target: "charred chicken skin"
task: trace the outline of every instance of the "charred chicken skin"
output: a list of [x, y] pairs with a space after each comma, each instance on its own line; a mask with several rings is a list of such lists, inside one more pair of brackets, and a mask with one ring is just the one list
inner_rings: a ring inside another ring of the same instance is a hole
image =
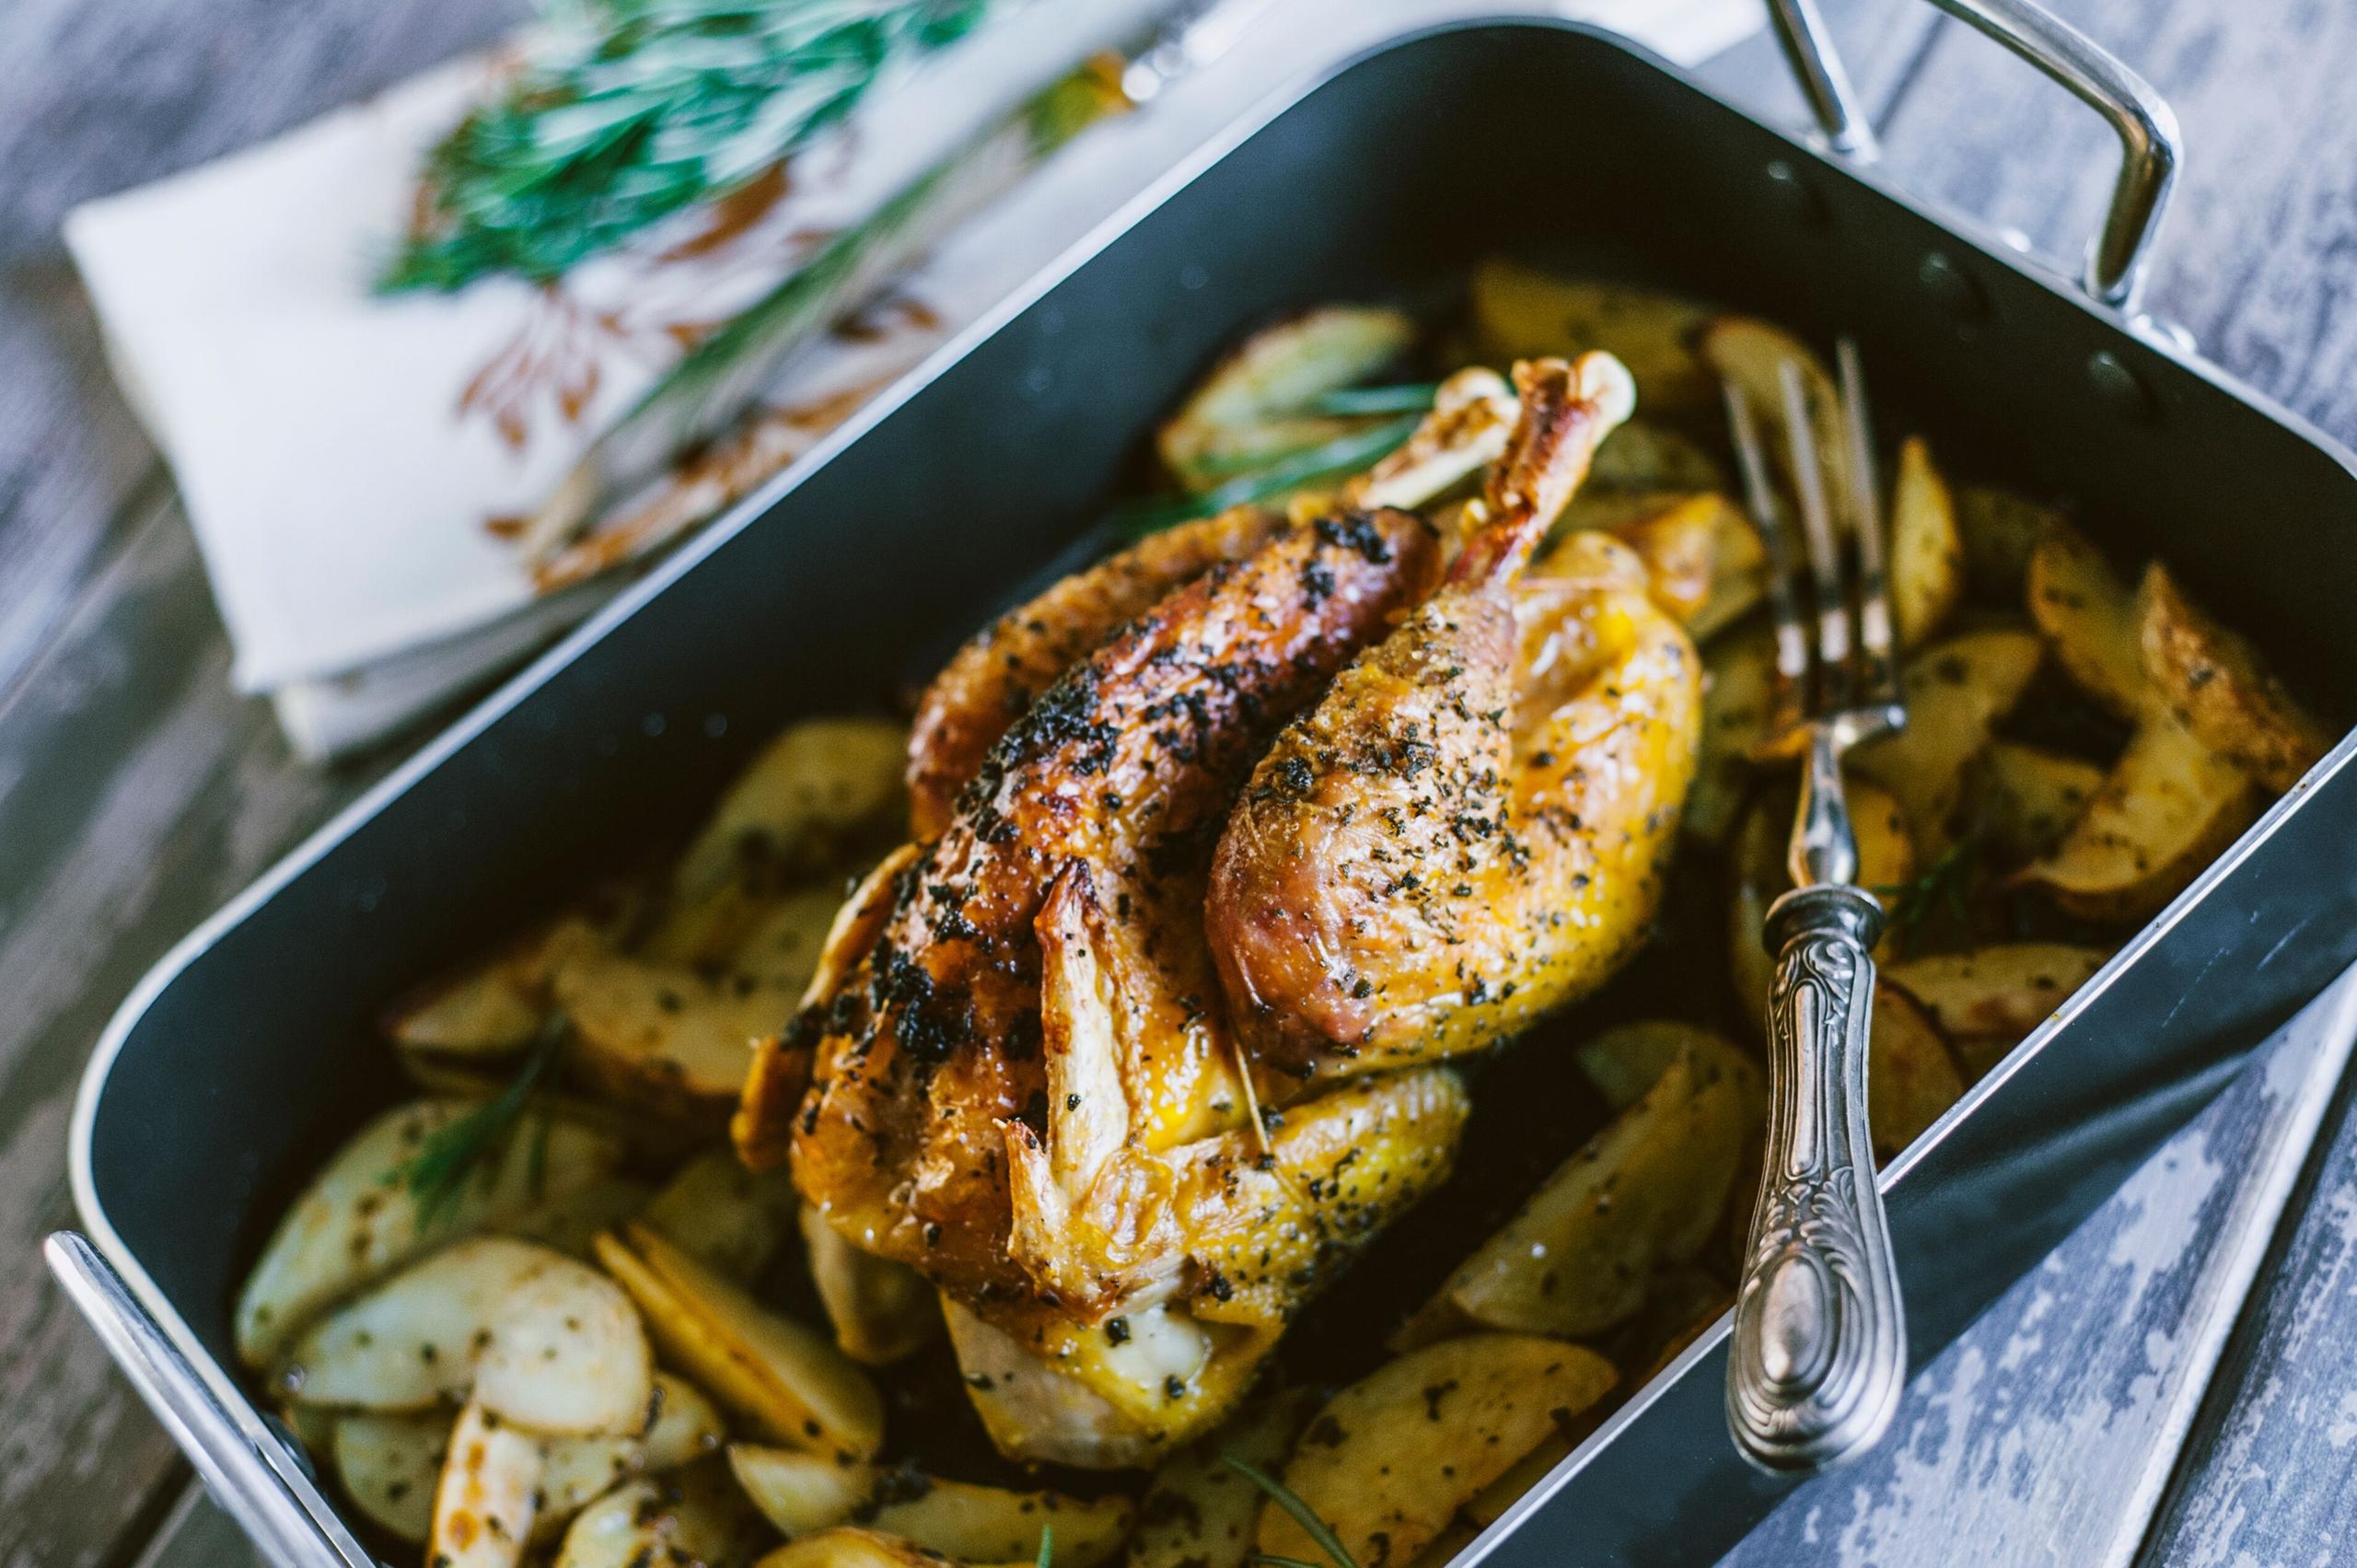
[[1651, 919], [1691, 769], [1700, 720], [1699, 659], [1684, 632], [1654, 603], [1643, 562], [1603, 534], [1575, 534], [1533, 574], [1525, 565], [1585, 467], [1586, 456], [1632, 401], [1618, 363], [1596, 356], [1517, 368], [1526, 411], [1551, 411], [1499, 469], [1446, 582], [1394, 633], [1343, 671], [1317, 709], [1285, 730], [1260, 762], [1227, 825], [1214, 865], [1205, 920], [1234, 1019], [1257, 1062], [1303, 1076], [1379, 1071], [1489, 1045], [1601, 984], [1634, 948]]

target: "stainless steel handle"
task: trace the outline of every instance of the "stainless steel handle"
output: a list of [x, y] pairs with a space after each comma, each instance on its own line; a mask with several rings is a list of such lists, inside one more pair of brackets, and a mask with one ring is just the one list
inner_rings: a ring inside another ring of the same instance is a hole
[[[2098, 301], [2131, 317], [2137, 313], [2150, 246], [2165, 212], [2182, 152], [2176, 115], [2154, 88], [2111, 53], [2029, 0], [1930, 0], [1941, 9], [2003, 45], [2097, 110], [2112, 127], [2121, 145], [2122, 161], [2104, 226], [2090, 248], [2084, 268], [2083, 285]], [[1852, 157], [1874, 157], [1874, 143], [1812, 0], [1769, 0], [1771, 18], [1829, 144]]]
[[66, 1294], [198, 1472], [208, 1491], [270, 1560], [284, 1568], [377, 1568], [376, 1561], [344, 1527], [327, 1500], [277, 1437], [244, 1409], [233, 1409], [218, 1399], [110, 1265], [83, 1236], [61, 1231], [46, 1238], [43, 1254]]
[[1759, 1197], [1736, 1298], [1726, 1397], [1728, 1423], [1745, 1457], [1772, 1471], [1819, 1469], [1874, 1444], [1895, 1414], [1905, 1379], [1903, 1314], [1887, 1223], [1877, 1191], [1867, 1115], [1866, 1072], [1875, 968], [1870, 950], [1885, 920], [1878, 901], [1855, 887], [1830, 882], [1789, 891], [1770, 909], [1766, 939], [1779, 958], [1767, 1022], [1772, 1094]]

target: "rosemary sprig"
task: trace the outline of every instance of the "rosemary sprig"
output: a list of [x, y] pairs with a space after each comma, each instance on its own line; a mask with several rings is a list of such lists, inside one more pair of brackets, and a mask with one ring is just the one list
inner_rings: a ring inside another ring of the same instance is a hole
[[[500, 1093], [424, 1137], [412, 1156], [394, 1170], [394, 1177], [410, 1193], [424, 1226], [429, 1229], [443, 1220], [471, 1182], [488, 1181], [532, 1103], [535, 1087], [552, 1063], [565, 1030], [560, 1018], [542, 1030], [516, 1076]], [[537, 1194], [544, 1181], [548, 1115], [537, 1117], [528, 1157], [527, 1188]]]
[[1053, 1551], [1051, 1525], [1043, 1525], [1035, 1568], [1052, 1568]]
[[495, 99], [472, 112], [429, 154], [422, 179], [422, 222], [380, 277], [382, 288], [454, 290], [487, 274], [505, 273], [544, 283], [671, 215], [735, 192], [851, 115], [889, 64], [931, 52], [967, 34], [1004, 0], [544, 0], [548, 16]]
[[1938, 921], [1947, 921], [1956, 931], [1969, 929], [1970, 905], [1983, 870], [1978, 834], [1968, 834], [1950, 846], [1929, 868], [1908, 883], [1872, 887], [1869, 891], [1894, 901], [1888, 926], [1901, 951], [1911, 955]]
[[1345, 416], [1412, 412], [1420, 414], [1430, 408], [1438, 390], [1437, 383], [1406, 383], [1387, 386], [1341, 389], [1319, 395], [1306, 406], [1306, 412], [1315, 415]]
[[1195, 495], [1149, 499], [1116, 512], [1115, 521], [1138, 535], [1218, 513], [1233, 506], [1272, 499], [1328, 477], [1362, 470], [1400, 447], [1421, 422], [1417, 414], [1407, 414], [1307, 446], [1268, 455], [1255, 469]]
[[[1247, 1479], [1298, 1523], [1329, 1560], [1331, 1568], [1360, 1568], [1328, 1524], [1306, 1503], [1282, 1482], [1260, 1468], [1231, 1454], [1221, 1455], [1223, 1465]], [[1277, 1568], [1321, 1568], [1318, 1565], [1273, 1554], [1259, 1553], [1252, 1561]]]

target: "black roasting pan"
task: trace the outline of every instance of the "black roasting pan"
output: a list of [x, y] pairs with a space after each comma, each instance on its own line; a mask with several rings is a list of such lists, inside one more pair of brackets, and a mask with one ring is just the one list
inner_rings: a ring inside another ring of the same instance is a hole
[[[1524, 19], [1455, 26], [1395, 41], [1285, 96], [1152, 192], [1002, 309], [461, 722], [239, 896], [150, 974], [111, 1023], [85, 1078], [72, 1136], [73, 1186], [96, 1246], [216, 1396], [250, 1421], [230, 1365], [231, 1295], [284, 1196], [359, 1120], [400, 1091], [368, 1019], [389, 994], [540, 908], [581, 863], [707, 796], [753, 744], [799, 712], [890, 700], [920, 650], [941, 649], [1076, 539], [1135, 459], [1141, 434], [1236, 333], [1291, 307], [1347, 296], [1446, 302], [1475, 260], [1496, 253], [1667, 285], [1864, 344], [1887, 425], [1916, 410], [1959, 467], [2079, 500], [2091, 529], [2125, 560], [2162, 552], [2312, 692], [2357, 661], [2357, 476], [2346, 453], [2126, 310], [1905, 199], [1856, 157], [1755, 121], [1628, 41], [1573, 24]], [[1884, 1177], [1920, 1366], [2217, 1088], [2235, 1059], [2357, 957], [2357, 785], [2349, 739]], [[1738, 1462], [1723, 1425], [1724, 1323], [1593, 1436], [1461, 1561], [1517, 1565], [1709, 1561], [1772, 1504], [1781, 1485]], [[1837, 133], [1840, 95], [1820, 75], [1818, 99]], [[2014, 0], [1942, 0], [1955, 8], [2015, 11]], [[2136, 238], [2133, 200], [2112, 238]]]

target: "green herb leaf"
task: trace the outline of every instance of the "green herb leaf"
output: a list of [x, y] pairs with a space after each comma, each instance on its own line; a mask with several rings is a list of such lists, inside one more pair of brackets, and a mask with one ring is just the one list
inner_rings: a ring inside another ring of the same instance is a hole
[[1153, 499], [1118, 511], [1113, 520], [1139, 535], [1218, 513], [1233, 506], [1273, 499], [1326, 478], [1362, 470], [1400, 447], [1416, 429], [1420, 416], [1408, 415], [1350, 432], [1329, 440], [1270, 455], [1262, 467], [1195, 495]]
[[1411, 412], [1420, 414], [1431, 408], [1439, 387], [1437, 383], [1409, 383], [1388, 386], [1342, 389], [1319, 395], [1306, 405], [1306, 412], [1317, 415], [1343, 416]]
[[1978, 834], [1968, 834], [1948, 848], [1927, 870], [1908, 883], [1874, 887], [1867, 890], [1893, 901], [1889, 927], [1902, 952], [1911, 955], [1942, 923], [1959, 936], [1969, 933], [1972, 900], [1984, 869]]
[[[1307, 1504], [1283, 1483], [1256, 1466], [1231, 1454], [1221, 1455], [1222, 1463], [1254, 1484], [1296, 1521], [1329, 1559], [1332, 1568], [1360, 1568], [1329, 1526]], [[1278, 1564], [1280, 1568], [1315, 1568], [1309, 1564], [1297, 1564], [1292, 1560], [1262, 1554], [1256, 1560]]]
[[1039, 1546], [1036, 1562], [1036, 1568], [1051, 1568], [1053, 1557], [1052, 1525], [1043, 1525]]
[[381, 288], [454, 290], [485, 275], [505, 273], [544, 283], [674, 214], [743, 188], [853, 113], [889, 64], [935, 51], [971, 31], [1002, 0], [544, 0], [548, 12], [521, 64], [493, 100], [475, 110], [431, 151], [422, 174], [421, 230], [407, 240], [380, 277]]
[[[517, 1074], [500, 1093], [427, 1135], [393, 1174], [410, 1193], [427, 1229], [441, 1222], [472, 1181], [488, 1180], [531, 1106], [535, 1087], [551, 1064], [564, 1035], [564, 1022], [559, 1018], [544, 1028]], [[528, 1188], [537, 1194], [543, 1183], [548, 1116], [537, 1117], [528, 1171]]]

